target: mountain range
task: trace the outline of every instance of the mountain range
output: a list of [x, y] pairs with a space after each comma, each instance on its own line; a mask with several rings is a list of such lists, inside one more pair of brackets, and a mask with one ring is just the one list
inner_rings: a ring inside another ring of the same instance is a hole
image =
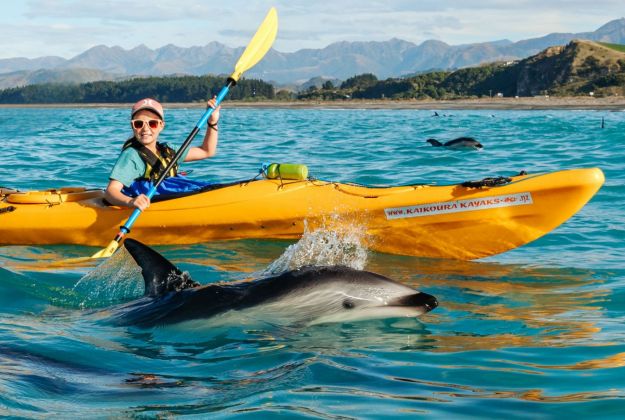
[[[552, 33], [542, 37], [513, 42], [506, 40], [453, 46], [437, 40], [428, 40], [418, 45], [404, 40], [394, 39], [382, 42], [338, 42], [321, 49], [302, 49], [292, 53], [282, 53], [272, 48], [260, 63], [246, 73], [246, 78], [258, 78], [278, 85], [301, 84], [315, 77], [344, 80], [357, 74], [372, 73], [379, 78], [395, 77], [435, 70], [456, 69], [496, 61], [512, 61], [526, 58], [552, 46], [563, 45], [574, 39], [584, 39], [625, 45], [625, 17], [608, 22], [593, 32], [571, 33]], [[25, 58], [0, 59], [0, 88], [47, 82], [79, 83], [98, 80], [115, 80], [140, 76], [229, 74], [244, 48], [232, 48], [217, 42], [211, 42], [207, 45], [184, 48], [170, 44], [153, 50], [143, 45], [127, 50], [120, 47], [96, 46], [70, 59], [52, 56], [31, 59]]]

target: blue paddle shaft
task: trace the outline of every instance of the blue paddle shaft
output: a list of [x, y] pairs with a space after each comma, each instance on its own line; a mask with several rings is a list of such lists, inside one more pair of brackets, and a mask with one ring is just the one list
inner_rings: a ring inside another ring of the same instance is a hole
[[[154, 196], [158, 187], [166, 177], [169, 172], [188, 147], [201, 128], [205, 125], [212, 114], [214, 110], [214, 108], [208, 108], [196, 124], [194, 128], [178, 150], [173, 158], [154, 184], [150, 188], [146, 195], [150, 200]], [[120, 233], [117, 237], [121, 238], [124, 234], [129, 233], [131, 228], [141, 213], [140, 209], [136, 208], [128, 219], [125, 224], [120, 227]], [[227, 85], [223, 87], [216, 97], [215, 104], [215, 109], [222, 101], [228, 93], [231, 86], [234, 86], [235, 82], [233, 79], [229, 79]]]

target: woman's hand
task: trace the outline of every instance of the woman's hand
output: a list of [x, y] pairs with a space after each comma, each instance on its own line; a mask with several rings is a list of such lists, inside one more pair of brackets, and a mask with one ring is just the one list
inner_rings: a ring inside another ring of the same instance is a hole
[[130, 207], [134, 207], [142, 211], [145, 211], [150, 205], [150, 200], [146, 195], [142, 194], [141, 194], [136, 197], [130, 200], [129, 205]]
[[216, 96], [214, 96], [214, 97], [208, 100], [207, 103], [207, 108], [213, 108], [214, 110], [209, 119], [208, 122], [209, 125], [215, 125], [218, 123], [220, 116], [220, 110], [221, 106], [216, 106]]

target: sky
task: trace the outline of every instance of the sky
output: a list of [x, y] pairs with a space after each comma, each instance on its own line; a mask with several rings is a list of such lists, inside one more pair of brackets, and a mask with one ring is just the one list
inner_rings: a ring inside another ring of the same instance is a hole
[[245, 46], [272, 5], [278, 9], [279, 29], [274, 48], [281, 52], [292, 52], [306, 48], [319, 49], [339, 41], [385, 41], [396, 38], [419, 44], [428, 39], [435, 39], [454, 45], [509, 39], [515, 41], [542, 36], [554, 32], [591, 32], [608, 22], [625, 16], [625, 0], [433, 0], [334, 0], [330, 1], [310, 0], [82, 0], [3, 0], [0, 4], [0, 58], [58, 56], [69, 59], [96, 45], [117, 46], [130, 49], [142, 44], [154, 49], [171, 43], [180, 47], [201, 46], [216, 41], [231, 47]]

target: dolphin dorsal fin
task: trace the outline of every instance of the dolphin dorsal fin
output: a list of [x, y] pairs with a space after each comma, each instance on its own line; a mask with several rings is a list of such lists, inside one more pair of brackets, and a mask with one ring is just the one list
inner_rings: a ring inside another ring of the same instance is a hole
[[157, 252], [138, 241], [129, 238], [124, 241], [125, 247], [142, 270], [142, 274], [145, 284], [145, 296], [157, 297], [169, 292], [182, 290], [187, 288], [199, 286], [199, 283], [194, 281], [164, 257]]
[[429, 143], [432, 145], [432, 146], [437, 147], [443, 146], [443, 144], [439, 141], [435, 139], [431, 138], [430, 138], [425, 141]]

